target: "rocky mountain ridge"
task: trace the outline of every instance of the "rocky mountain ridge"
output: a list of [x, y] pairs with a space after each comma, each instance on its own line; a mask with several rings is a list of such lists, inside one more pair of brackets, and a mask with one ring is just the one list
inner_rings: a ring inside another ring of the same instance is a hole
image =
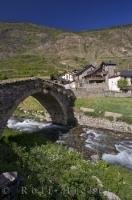
[[[8, 77], [9, 75], [7, 71], [11, 71], [11, 75], [14, 71], [14, 73], [19, 76], [28, 75], [36, 75], [38, 74], [47, 75], [50, 73], [57, 73], [57, 71], [71, 70], [82, 66], [86, 64], [98, 64], [105, 60], [111, 60], [117, 63], [119, 69], [132, 69], [132, 25], [128, 25], [124, 26], [114, 27], [107, 29], [87, 31], [77, 32], [71, 32], [59, 30], [54, 28], [50, 28], [29, 23], [6, 23], [0, 22], [0, 71]], [[19, 71], [22, 71], [21, 75], [20, 75]]]

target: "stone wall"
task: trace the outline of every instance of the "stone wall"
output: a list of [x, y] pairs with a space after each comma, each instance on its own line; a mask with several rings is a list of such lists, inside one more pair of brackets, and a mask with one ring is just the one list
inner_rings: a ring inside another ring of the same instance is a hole
[[110, 97], [132, 97], [132, 93], [119, 92], [109, 91], [107, 87], [107, 85], [106, 87], [104, 83], [102, 84], [90, 84], [86, 86], [88, 87], [81, 87], [74, 89], [76, 88], [72, 88], [72, 90], [76, 96], [77, 97], [86, 97], [93, 96], [97, 97], [95, 96], [99, 97], [103, 96], [105, 97], [109, 96]]
[[79, 124], [82, 125], [86, 125], [90, 127], [98, 128], [107, 129], [118, 132], [127, 132], [132, 133], [132, 125], [128, 124], [124, 122], [109, 121], [109, 120], [101, 118], [94, 118], [90, 116], [85, 115], [83, 112], [75, 112], [75, 116], [77, 119]]
[[94, 83], [92, 84], [83, 84], [83, 87], [75, 88], [77, 89], [72, 89], [76, 96], [78, 97], [82, 97], [95, 96], [105, 96], [105, 91], [108, 90], [107, 85], [104, 83], [100, 83], [98, 84]]
[[122, 92], [117, 92], [109, 91], [105, 91], [104, 96], [115, 97], [132, 97], [132, 93], [126, 92], [128, 93]]

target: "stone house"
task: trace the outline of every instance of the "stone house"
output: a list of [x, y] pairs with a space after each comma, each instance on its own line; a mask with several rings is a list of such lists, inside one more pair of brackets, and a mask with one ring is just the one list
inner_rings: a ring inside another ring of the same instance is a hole
[[118, 81], [121, 79], [126, 79], [128, 83], [127, 87], [124, 88], [125, 93], [126, 92], [130, 92], [131, 94], [132, 90], [132, 70], [123, 70], [125, 71], [121, 71], [119, 75], [109, 77], [108, 80], [108, 87], [110, 91], [120, 92], [120, 90], [118, 86]]
[[108, 82], [108, 77], [115, 75], [116, 64], [111, 62], [103, 62], [97, 67], [96, 67], [92, 65], [87, 66], [86, 70], [85, 68], [81, 71], [76, 74], [75, 80], [83, 84], [102, 83]]
[[64, 79], [65, 80], [64, 82], [69, 84], [74, 82], [74, 87], [78, 88], [79, 87], [86, 87], [87, 85], [103, 83], [108, 85], [108, 77], [115, 75], [116, 64], [109, 61], [110, 62], [103, 62], [98, 66], [96, 67], [92, 65], [87, 65], [83, 67], [83, 68], [79, 70], [75, 70], [71, 72], [63, 74], [58, 77], [58, 80], [62, 80], [61, 81], [62, 84]]
[[74, 79], [78, 81], [80, 81], [84, 79], [84, 77], [88, 76], [87, 75], [92, 73], [96, 68], [95, 66], [91, 65], [87, 65], [85, 66], [81, 69], [77, 71], [76, 72], [74, 75]]

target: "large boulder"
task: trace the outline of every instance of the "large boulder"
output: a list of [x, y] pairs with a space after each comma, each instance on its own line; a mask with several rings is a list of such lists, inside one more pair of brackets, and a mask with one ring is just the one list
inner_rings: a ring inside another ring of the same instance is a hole
[[16, 172], [7, 172], [0, 174], [0, 199], [8, 200], [11, 199], [15, 200], [17, 198], [15, 198], [18, 191], [18, 189], [22, 180], [18, 175], [18, 173]]

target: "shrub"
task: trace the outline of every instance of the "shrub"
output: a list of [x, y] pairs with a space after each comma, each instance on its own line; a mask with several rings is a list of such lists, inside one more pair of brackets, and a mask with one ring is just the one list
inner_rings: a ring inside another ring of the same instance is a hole
[[[40, 198], [43, 197], [43, 199], [62, 199], [66, 200], [77, 199], [89, 199], [87, 198], [96, 199], [103, 199], [101, 192], [99, 192], [99, 187], [97, 184], [96, 180], [92, 179], [93, 173], [91, 169], [87, 167], [90, 163], [84, 160], [82, 160], [80, 154], [74, 152], [70, 152], [65, 148], [61, 146], [57, 145], [47, 144], [49, 145], [43, 145], [40, 147], [36, 147], [30, 151], [28, 155], [26, 154], [22, 156], [24, 165], [30, 170], [30, 174], [28, 178], [28, 187], [32, 186], [38, 191], [37, 194]], [[41, 191], [43, 187], [43, 192]]]
[[9, 78], [8, 77], [6, 74], [0, 74], [0, 80], [4, 80]]
[[122, 91], [128, 84], [128, 83], [126, 79], [121, 79], [119, 80], [118, 81], [118, 86]]
[[[49, 142], [44, 136], [43, 134], [36, 133], [32, 134], [19, 133], [6, 129], [5, 133], [0, 141], [0, 171], [18, 171], [18, 174], [24, 176], [24, 181], [23, 186], [20, 191], [18, 195], [19, 200], [31, 199], [40, 200], [69, 200], [73, 199], [80, 200], [100, 200], [105, 198], [102, 195], [102, 190], [111, 191], [118, 195], [121, 199], [126, 200], [131, 200], [132, 194], [131, 186], [132, 180], [131, 172], [117, 166], [113, 166], [109, 165], [102, 161], [93, 164], [89, 161], [84, 160], [82, 156], [78, 152], [69, 151], [67, 147], [66, 147]], [[99, 185], [98, 181], [92, 176], [99, 178], [102, 183], [103, 187]], [[22, 193], [23, 189], [22, 188], [26, 188], [25, 192]]]

